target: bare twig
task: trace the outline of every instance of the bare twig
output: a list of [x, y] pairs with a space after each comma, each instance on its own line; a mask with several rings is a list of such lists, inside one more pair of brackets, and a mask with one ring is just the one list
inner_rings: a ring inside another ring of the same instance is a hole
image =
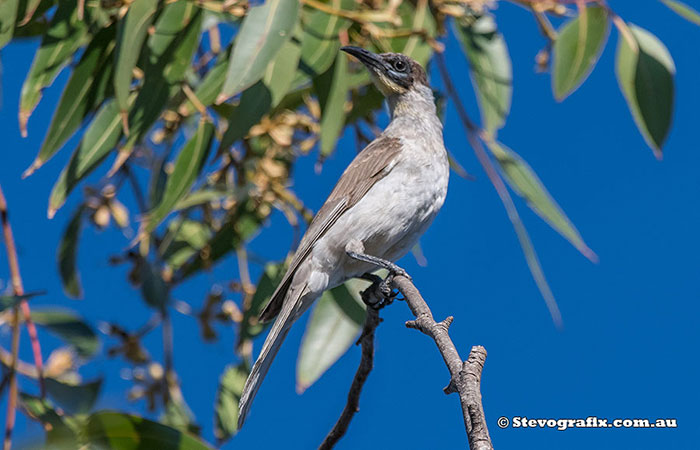
[[447, 332], [454, 318], [449, 317], [441, 322], [436, 322], [427, 304], [416, 287], [408, 277], [398, 275], [393, 278], [393, 284], [404, 296], [406, 302], [416, 319], [406, 322], [407, 327], [417, 329], [429, 336], [434, 340], [450, 372], [451, 380], [448, 386], [443, 390], [447, 394], [457, 392], [460, 398], [465, 426], [471, 450], [492, 450], [493, 448], [488, 431], [481, 399], [480, 386], [481, 375], [486, 356], [486, 350], [480, 346], [473, 347], [466, 363], [462, 359]]
[[[15, 421], [17, 394], [17, 383], [16, 376], [19, 357], [19, 308], [21, 308], [30, 338], [39, 381], [41, 395], [45, 397], [45, 387], [43, 377], [43, 364], [40, 346], [35, 325], [31, 320], [30, 308], [26, 300], [22, 300], [19, 307], [15, 306], [13, 310], [12, 329], [13, 327], [10, 370], [8, 375], [9, 389], [4, 444], [4, 449], [9, 449], [11, 445], [11, 436]], [[8, 259], [14, 295], [19, 296], [24, 295], [23, 285], [20, 273], [16, 248], [8, 216], [7, 204], [2, 190], [0, 187], [0, 221], [2, 225], [3, 233]]]
[[378, 310], [368, 306], [365, 322], [362, 333], [358, 342], [362, 347], [361, 361], [355, 375], [348, 394], [347, 402], [340, 417], [332, 429], [319, 447], [319, 450], [325, 450], [332, 449], [337, 442], [345, 434], [354, 415], [359, 409], [359, 398], [364, 384], [373, 367], [374, 353], [374, 342], [375, 330], [380, 322], [379, 314]]

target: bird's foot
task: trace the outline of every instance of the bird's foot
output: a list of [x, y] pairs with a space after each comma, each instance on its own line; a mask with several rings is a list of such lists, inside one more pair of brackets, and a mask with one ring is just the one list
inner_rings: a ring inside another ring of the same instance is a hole
[[360, 278], [373, 282], [368, 288], [361, 292], [361, 298], [366, 305], [376, 310], [379, 310], [391, 304], [398, 294], [399, 292], [392, 288], [393, 276], [391, 272], [385, 279], [375, 274], [369, 273], [365, 273]]
[[352, 258], [361, 261], [374, 265], [378, 267], [386, 269], [391, 277], [398, 276], [402, 276], [412, 280], [412, 279], [405, 270], [392, 262], [381, 258], [361, 253], [357, 253], [352, 251], [347, 251], [347, 255]]

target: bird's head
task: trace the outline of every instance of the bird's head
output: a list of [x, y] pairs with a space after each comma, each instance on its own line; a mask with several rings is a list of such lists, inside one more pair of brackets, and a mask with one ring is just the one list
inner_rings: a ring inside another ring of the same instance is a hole
[[385, 97], [389, 98], [402, 95], [421, 86], [428, 87], [427, 77], [423, 68], [414, 60], [400, 53], [390, 53], [376, 54], [362, 48], [353, 46], [343, 46], [341, 50], [355, 57], [366, 66], [370, 73], [373, 83]]

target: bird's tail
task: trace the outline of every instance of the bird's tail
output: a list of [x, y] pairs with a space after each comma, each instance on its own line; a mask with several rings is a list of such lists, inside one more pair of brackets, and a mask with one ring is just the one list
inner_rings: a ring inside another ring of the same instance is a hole
[[249, 412], [252, 403], [282, 343], [286, 337], [293, 323], [303, 311], [299, 311], [302, 306], [301, 298], [306, 292], [306, 285], [291, 288], [278, 316], [273, 324], [260, 353], [252, 368], [244, 386], [239, 405], [238, 428], [240, 429], [243, 425]]

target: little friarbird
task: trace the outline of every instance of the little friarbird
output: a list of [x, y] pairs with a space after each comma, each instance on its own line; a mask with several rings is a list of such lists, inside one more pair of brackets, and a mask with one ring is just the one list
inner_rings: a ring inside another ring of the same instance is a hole
[[419, 63], [404, 55], [397, 53], [376, 54], [358, 47], [347, 46], [340, 49], [353, 56], [366, 66], [374, 84], [385, 97], [389, 106], [391, 121], [385, 130], [354, 158], [309, 226], [283, 278], [260, 317], [262, 321], [275, 320], [246, 382], [241, 397], [238, 423], [240, 428], [246, 419], [252, 402], [279, 349], [291, 326], [324, 291], [376, 269], [373, 264], [350, 257], [348, 253], [365, 254], [391, 261], [399, 260], [413, 247], [432, 222], [445, 200], [448, 185], [449, 165], [443, 141], [442, 126], [436, 112], [433, 93], [428, 83], [426, 73]]

